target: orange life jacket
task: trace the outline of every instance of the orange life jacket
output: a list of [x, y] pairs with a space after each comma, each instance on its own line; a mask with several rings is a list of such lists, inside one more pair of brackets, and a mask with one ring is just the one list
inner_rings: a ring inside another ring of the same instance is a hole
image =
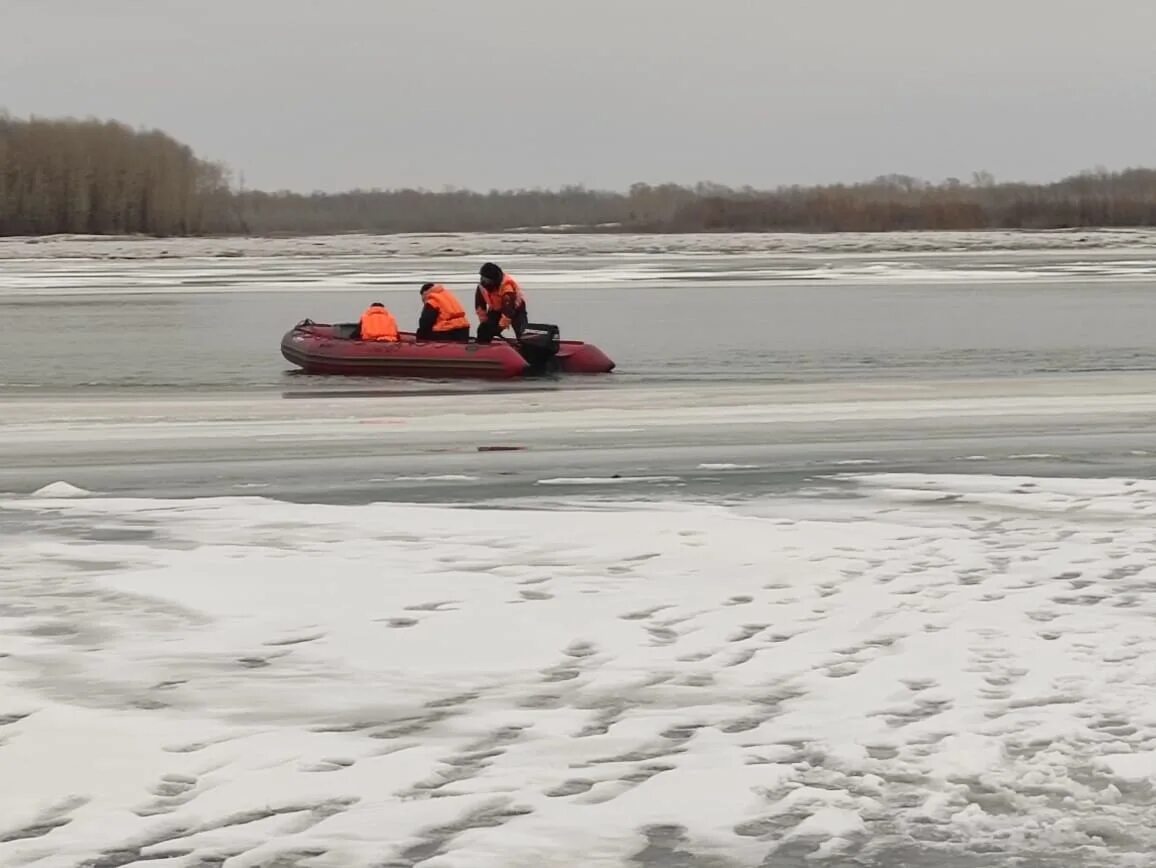
[[425, 295], [425, 303], [437, 310], [437, 319], [432, 328], [433, 332], [446, 332], [458, 329], [469, 328], [469, 322], [466, 316], [464, 309], [458, 300], [445, 286], [438, 284], [431, 288]]
[[389, 311], [382, 307], [370, 307], [363, 314], [360, 321], [360, 334], [361, 340], [372, 341], [386, 341], [395, 342], [399, 340], [399, 330], [395, 319]]
[[503, 328], [509, 325], [509, 320], [504, 314], [507, 299], [512, 300], [514, 309], [525, 307], [525, 301], [519, 285], [511, 276], [505, 274], [501, 283], [494, 291], [483, 287], [483, 293], [487, 305], [486, 309], [478, 308], [477, 312], [480, 320], [484, 320], [489, 312], [503, 312], [502, 323]]

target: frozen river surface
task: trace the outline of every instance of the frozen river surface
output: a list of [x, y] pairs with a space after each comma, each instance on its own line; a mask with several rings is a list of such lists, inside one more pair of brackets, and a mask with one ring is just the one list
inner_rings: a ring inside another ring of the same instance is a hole
[[[55, 240], [0, 245], [0, 780], [0, 866], [470, 866], [949, 866], [1148, 866], [1156, 846], [1156, 603], [1156, 359], [1149, 344], [1156, 303], [1152, 239], [1144, 233], [1005, 235], [421, 238], [174, 242]], [[375, 296], [404, 312], [426, 276], [466, 287], [478, 261], [509, 263], [544, 318], [602, 346], [621, 366], [609, 378], [513, 386], [333, 381], [290, 375], [275, 349], [280, 333], [299, 317], [350, 319]]]

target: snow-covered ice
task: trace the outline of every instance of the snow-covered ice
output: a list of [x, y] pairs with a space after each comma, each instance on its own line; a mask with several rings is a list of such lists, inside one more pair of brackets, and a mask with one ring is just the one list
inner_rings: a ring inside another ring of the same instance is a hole
[[395, 477], [394, 481], [447, 482], [460, 481], [476, 481], [479, 477], [465, 474], [430, 474], [428, 475], [400, 476]]
[[698, 287], [721, 282], [826, 282], [895, 285], [932, 282], [963, 285], [992, 280], [1020, 283], [1146, 280], [1156, 276], [1156, 231], [1149, 229], [1077, 230], [1047, 232], [1011, 231], [848, 233], [714, 233], [663, 235], [550, 233], [351, 235], [291, 238], [238, 237], [169, 239], [75, 236], [0, 239], [0, 293], [12, 296], [135, 294], [228, 293], [240, 289], [278, 293], [410, 288], [433, 275], [452, 283], [473, 281], [480, 261], [497, 258], [541, 292], [628, 286]]
[[1136, 480], [849, 473], [795, 494], [733, 504], [638, 502], [519, 511], [441, 506], [288, 504], [256, 497], [180, 500], [72, 498], [60, 487], [0, 502], [0, 865], [149, 865], [472, 866], [671, 864], [847, 864], [1005, 865], [1013, 855], [1078, 866], [1147, 864], [1156, 845], [1156, 558], [1156, 483]]
[[86, 490], [62, 481], [58, 481], [49, 484], [37, 490], [34, 494], [37, 496], [59, 498], [66, 497], [82, 497], [90, 494]]
[[821, 233], [690, 233], [668, 234], [515, 232], [501, 233], [406, 233], [390, 235], [347, 234], [297, 237], [153, 238], [138, 236], [77, 236], [10, 237], [0, 240], [0, 259], [159, 259], [342, 256], [420, 256], [471, 257], [495, 255], [514, 256], [616, 255], [628, 259], [653, 255], [688, 256], [771, 252], [789, 255], [813, 253], [852, 255], [868, 253], [919, 254], [1026, 251], [1101, 251], [1118, 254], [1156, 251], [1156, 230], [1146, 227], [1127, 228], [1084, 228], [1042, 231], [1018, 230], [857, 232]]
[[603, 477], [556, 477], [537, 480], [537, 484], [542, 485], [606, 485], [640, 483], [664, 483], [679, 482], [681, 477], [673, 476], [624, 476], [619, 475]]

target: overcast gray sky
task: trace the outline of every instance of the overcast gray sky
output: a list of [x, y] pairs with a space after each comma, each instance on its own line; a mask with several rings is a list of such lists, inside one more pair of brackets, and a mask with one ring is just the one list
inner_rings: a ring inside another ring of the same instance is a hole
[[937, 180], [986, 168], [1000, 179], [1045, 180], [1100, 164], [1113, 168], [1156, 162], [1156, 0], [547, 0], [0, 0], [0, 106], [15, 114], [96, 116], [164, 129], [207, 157], [243, 171], [249, 187], [333, 190], [377, 186], [504, 188], [575, 183], [622, 189], [637, 180], [767, 185], [867, 179], [891, 171]]

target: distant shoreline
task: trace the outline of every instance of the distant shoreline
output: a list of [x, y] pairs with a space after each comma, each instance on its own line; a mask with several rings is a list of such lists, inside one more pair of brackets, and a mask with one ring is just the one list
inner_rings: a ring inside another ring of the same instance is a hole
[[190, 238], [309, 238], [352, 233], [397, 234], [486, 232], [508, 234], [603, 235], [885, 233], [900, 231], [1096, 231], [1094, 227], [1139, 228], [1156, 226], [1156, 169], [1132, 167], [1117, 171], [1098, 168], [1048, 183], [999, 182], [987, 172], [933, 182], [896, 173], [861, 182], [759, 189], [716, 184], [634, 183], [625, 191], [599, 190], [573, 185], [552, 189], [466, 190], [360, 189], [334, 193], [250, 190], [235, 182], [228, 166], [199, 158], [189, 147], [158, 130], [138, 130], [115, 121], [60, 119], [15, 119], [0, 112], [0, 237], [55, 237], [62, 233], [117, 237]]

